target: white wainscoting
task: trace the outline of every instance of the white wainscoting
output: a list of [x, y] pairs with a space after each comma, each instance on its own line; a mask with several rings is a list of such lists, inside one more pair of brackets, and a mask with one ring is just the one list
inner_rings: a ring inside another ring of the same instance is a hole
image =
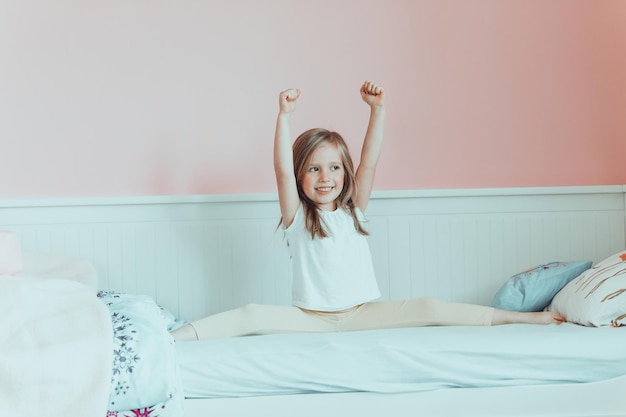
[[[124, 292], [150, 294], [164, 306], [187, 320], [250, 303], [290, 304], [290, 259], [281, 233], [276, 227], [280, 216], [276, 196], [272, 194], [239, 195], [183, 196], [0, 201], [0, 229], [17, 231], [25, 249], [79, 256], [91, 261], [99, 271], [100, 288]], [[626, 186], [610, 186], [455, 190], [384, 191], [375, 192], [367, 212], [371, 231], [370, 243], [383, 300], [429, 295], [453, 301], [489, 304], [494, 293], [507, 277], [537, 264], [560, 260], [599, 260], [626, 247], [625, 228]]]

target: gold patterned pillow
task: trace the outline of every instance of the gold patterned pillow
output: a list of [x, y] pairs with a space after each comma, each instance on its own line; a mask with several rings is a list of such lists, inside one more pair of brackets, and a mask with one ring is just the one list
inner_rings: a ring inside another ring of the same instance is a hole
[[565, 317], [567, 321], [587, 326], [610, 326], [617, 327], [626, 325], [626, 251], [622, 251], [607, 258], [592, 267], [570, 282], [556, 294], [548, 308], [551, 311], [556, 311]]

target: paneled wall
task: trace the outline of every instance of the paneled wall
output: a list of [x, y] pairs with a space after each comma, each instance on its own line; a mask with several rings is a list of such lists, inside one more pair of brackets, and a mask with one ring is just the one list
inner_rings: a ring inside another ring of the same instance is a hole
[[[275, 194], [230, 195], [0, 201], [0, 228], [17, 232], [26, 250], [58, 253], [82, 257], [92, 262], [98, 269], [100, 288], [152, 295], [163, 305], [184, 318], [191, 319], [249, 303], [290, 304], [290, 262], [283, 236], [277, 225], [280, 214]], [[371, 231], [370, 244], [384, 300], [427, 295], [455, 301], [489, 304], [494, 293], [507, 277], [537, 264], [560, 260], [599, 260], [626, 247], [624, 186], [574, 187], [463, 190], [389, 191], [375, 193], [367, 211]]]

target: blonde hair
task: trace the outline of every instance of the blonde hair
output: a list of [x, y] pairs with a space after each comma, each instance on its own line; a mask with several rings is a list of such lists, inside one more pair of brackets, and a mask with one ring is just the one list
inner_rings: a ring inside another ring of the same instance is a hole
[[299, 195], [303, 208], [306, 229], [311, 233], [312, 239], [316, 236], [323, 238], [329, 236], [322, 224], [322, 220], [319, 214], [317, 205], [306, 196], [301, 185], [308, 168], [312, 155], [322, 144], [333, 144], [338, 150], [345, 171], [343, 188], [337, 199], [337, 207], [347, 211], [353, 219], [356, 231], [364, 235], [369, 235], [357, 218], [353, 196], [357, 188], [357, 183], [353, 163], [346, 143], [339, 133], [320, 128], [314, 128], [304, 132], [294, 141], [293, 148], [294, 173], [296, 180]]

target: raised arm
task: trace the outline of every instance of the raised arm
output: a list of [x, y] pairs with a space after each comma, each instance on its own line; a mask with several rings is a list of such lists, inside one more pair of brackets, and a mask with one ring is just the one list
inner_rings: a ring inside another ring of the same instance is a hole
[[300, 94], [300, 89], [289, 89], [279, 93], [279, 113], [277, 118], [274, 142], [274, 168], [276, 177], [279, 199], [281, 213], [284, 225], [288, 227], [292, 223], [300, 203], [294, 172], [292, 146], [290, 136], [290, 119], [291, 115], [295, 109], [296, 102]]
[[377, 165], [382, 145], [384, 133], [385, 109], [384, 99], [385, 95], [384, 89], [369, 81], [365, 81], [361, 87], [360, 92], [362, 98], [370, 107], [370, 113], [368, 125], [363, 144], [360, 161], [356, 173], [356, 178], [358, 186], [356, 198], [354, 200], [357, 207], [364, 212], [368, 204], [372, 190]]

